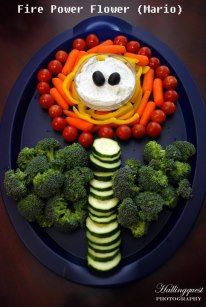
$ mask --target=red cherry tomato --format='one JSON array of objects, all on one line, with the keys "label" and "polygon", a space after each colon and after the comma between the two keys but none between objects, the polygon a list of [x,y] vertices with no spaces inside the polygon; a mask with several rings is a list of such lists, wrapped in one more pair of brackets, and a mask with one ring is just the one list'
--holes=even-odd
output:
[{"label": "red cherry tomato", "polygon": [[41,82],[41,81],[45,82],[49,82],[50,81],[52,76],[49,70],[47,69],[40,69],[37,75],[37,79]]},{"label": "red cherry tomato", "polygon": [[155,122],[160,123],[160,124],[164,122],[165,122],[166,118],[166,117],[165,113],[161,110],[155,110],[152,112],[151,119],[154,123]]},{"label": "red cherry tomato", "polygon": [[129,41],[126,46],[127,52],[134,53],[138,53],[138,52],[140,48],[140,43],[137,41]]},{"label": "red cherry tomato", "polygon": [[165,92],[164,95],[164,101],[168,101],[175,102],[178,100],[178,93],[174,90],[169,90]]},{"label": "red cherry tomato", "polygon": [[143,47],[139,49],[138,54],[147,56],[149,59],[151,56],[151,49],[148,47]]},{"label": "red cherry tomato", "polygon": [[98,129],[98,133],[99,137],[109,138],[113,138],[114,137],[114,133],[113,129],[109,126],[108,126],[104,125],[106,126],[102,126]]},{"label": "red cherry tomato", "polygon": [[148,136],[154,138],[158,137],[161,133],[162,132],[162,128],[160,124],[155,122],[151,122],[147,125],[146,130],[146,132]]},{"label": "red cherry tomato", "polygon": [[63,51],[64,50],[60,50],[58,51],[57,51],[55,56],[56,60],[62,63],[65,63],[67,59],[68,55],[67,52]]},{"label": "red cherry tomato", "polygon": [[80,50],[81,51],[85,49],[86,44],[84,39],[80,38],[76,38],[73,42],[73,45],[72,45],[74,49]]},{"label": "red cherry tomato", "polygon": [[40,104],[42,108],[47,109],[48,109],[52,106],[54,105],[54,101],[53,97],[49,94],[44,94],[40,96],[39,101]]},{"label": "red cherry tomato", "polygon": [[149,66],[153,69],[155,70],[160,64],[160,60],[156,57],[151,57],[149,62]]},{"label": "red cherry tomato", "polygon": [[146,133],[146,131],[145,126],[144,126],[140,124],[135,124],[132,128],[132,133],[134,138],[136,139],[140,139],[144,137]]},{"label": "red cherry tomato", "polygon": [[163,112],[167,115],[171,115],[175,112],[176,108],[176,106],[173,102],[168,101],[164,102],[164,103],[162,107]]},{"label": "red cherry tomato", "polygon": [[127,36],[119,35],[114,38],[114,43],[115,45],[119,45],[126,46],[126,45],[128,41],[126,37]]},{"label": "red cherry tomato", "polygon": [[62,115],[62,108],[58,105],[54,105],[50,106],[49,110],[49,114],[51,118],[53,118],[58,117]]},{"label": "red cherry tomato", "polygon": [[177,79],[173,76],[167,76],[163,81],[163,87],[168,90],[173,89],[175,89],[176,88],[178,83]]},{"label": "red cherry tomato", "polygon": [[98,39],[97,35],[93,34],[89,34],[86,38],[86,45],[88,49],[92,48],[98,45],[99,45],[99,37]]},{"label": "red cherry tomato", "polygon": [[62,65],[60,61],[56,60],[53,60],[49,62],[48,67],[49,71],[53,74],[56,75],[62,72]]},{"label": "red cherry tomato", "polygon": [[57,131],[61,131],[65,128],[67,124],[66,120],[62,117],[55,117],[52,121],[52,125],[53,129]]},{"label": "red cherry tomato", "polygon": [[79,137],[78,140],[78,141],[82,146],[86,148],[90,147],[93,143],[93,139],[94,141],[92,133],[88,132],[82,132]]},{"label": "red cherry tomato", "polygon": [[70,126],[66,126],[63,131],[62,135],[65,141],[70,142],[74,142],[76,139],[78,134],[78,130],[74,127]]},{"label": "red cherry tomato", "polygon": [[42,95],[43,94],[49,94],[50,90],[50,86],[49,85],[47,82],[39,82],[37,85],[37,89],[38,93]]},{"label": "red cherry tomato", "polygon": [[125,141],[130,139],[132,134],[132,131],[130,127],[126,125],[122,125],[120,126],[116,129],[116,133],[117,137],[121,140],[124,140]]},{"label": "red cherry tomato", "polygon": [[157,68],[155,72],[156,77],[162,79],[162,80],[167,77],[170,73],[170,71],[168,67],[163,65],[162,65],[158,67]]}]

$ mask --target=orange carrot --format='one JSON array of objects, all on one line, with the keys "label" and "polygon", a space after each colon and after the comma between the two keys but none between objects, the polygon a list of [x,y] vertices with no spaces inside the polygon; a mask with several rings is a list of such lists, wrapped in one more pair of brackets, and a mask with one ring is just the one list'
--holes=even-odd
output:
[{"label": "orange carrot", "polygon": [[72,70],[75,64],[77,58],[79,54],[79,50],[75,49],[73,49],[69,54],[67,59],[63,67],[62,72],[65,75],[69,74]]},{"label": "orange carrot", "polygon": [[91,131],[93,129],[94,125],[84,120],[79,118],[67,117],[66,116],[66,120],[68,124],[74,127],[75,127],[80,130],[85,131]]},{"label": "orange carrot", "polygon": [[52,96],[59,106],[61,106],[63,110],[64,110],[68,109],[68,105],[66,101],[64,99],[60,94],[56,88],[51,88],[50,91],[51,96]]},{"label": "orange carrot", "polygon": [[149,60],[147,56],[135,54],[133,53],[126,52],[125,54],[124,52],[124,56],[134,58],[138,60],[140,62],[136,63],[140,66],[145,66],[149,64]]},{"label": "orange carrot", "polygon": [[126,52],[126,50],[125,46],[117,45],[99,45],[97,46],[92,48],[87,51],[89,53],[107,53],[118,54],[122,54]]},{"label": "orange carrot", "polygon": [[59,79],[63,81],[67,78],[66,77],[64,74],[60,73],[59,72],[58,77]]},{"label": "orange carrot", "polygon": [[137,112],[139,115],[141,117],[144,111],[149,99],[151,92],[151,91],[146,90],[140,102],[139,106],[137,110]]},{"label": "orange carrot", "polygon": [[68,105],[75,105],[71,102],[70,102],[68,98],[65,94],[63,90],[63,81],[58,78],[54,78],[53,77],[52,82],[54,86],[65,101]]},{"label": "orange carrot", "polygon": [[154,70],[153,69],[149,69],[147,73],[145,74],[144,75],[142,89],[143,93],[147,90],[152,91],[153,87],[154,74]]},{"label": "orange carrot", "polygon": [[113,41],[108,39],[109,40],[106,40],[100,44],[94,47],[89,49],[87,52],[92,53],[96,53],[96,48],[99,47],[104,46],[108,46],[113,45]]},{"label": "orange carrot", "polygon": [[66,116],[74,118],[78,118],[78,116],[72,111],[67,110],[63,110],[63,112]]},{"label": "orange carrot", "polygon": [[155,102],[151,101],[149,102],[148,102],[144,111],[141,118],[139,123],[142,125],[146,126],[149,121],[151,117],[152,112],[155,110]]},{"label": "orange carrot", "polygon": [[83,56],[87,54],[87,52],[85,51],[79,51],[79,53],[76,59],[74,66],[75,67],[79,61]]},{"label": "orange carrot", "polygon": [[153,95],[154,101],[158,107],[162,106],[164,102],[163,91],[163,87],[162,80],[158,78],[156,78],[155,80],[154,78],[153,89]]}]

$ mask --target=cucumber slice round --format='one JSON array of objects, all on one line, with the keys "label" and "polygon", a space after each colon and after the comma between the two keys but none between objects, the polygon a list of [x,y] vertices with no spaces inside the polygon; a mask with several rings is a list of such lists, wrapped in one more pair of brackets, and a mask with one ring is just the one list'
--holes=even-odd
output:
[{"label": "cucumber slice round", "polygon": [[111,260],[105,262],[101,262],[98,260],[93,259],[89,254],[87,257],[87,261],[88,265],[92,267],[94,269],[98,271],[102,271],[103,272],[108,271],[113,269],[120,263],[121,259],[121,255],[119,252],[118,254],[114,256]]},{"label": "cucumber slice round", "polygon": [[101,191],[107,191],[113,188],[112,187],[113,184],[111,180],[107,181],[102,181],[94,179],[93,178],[90,182],[90,186],[95,189]]},{"label": "cucumber slice round", "polygon": [[95,210],[98,211],[105,212],[113,210],[117,207],[119,201],[118,198],[114,198],[107,200],[101,200],[97,199],[94,197],[90,195],[89,194],[88,201],[89,205]]},{"label": "cucumber slice round", "polygon": [[112,222],[106,225],[98,224],[98,223],[93,221],[88,217],[87,216],[86,225],[87,229],[92,233],[96,234],[97,235],[101,234],[106,236],[109,232],[110,233],[115,230],[118,229],[119,225],[117,221]]},{"label": "cucumber slice round", "polygon": [[95,140],[93,144],[93,151],[97,153],[99,156],[104,157],[113,157],[120,153],[120,147],[117,142],[111,139],[105,138],[99,138]]},{"label": "cucumber slice round", "polygon": [[103,246],[110,246],[112,244],[116,243],[120,238],[120,230],[119,230],[114,234],[108,237],[98,237],[92,234],[87,230],[86,232],[86,236],[89,242],[90,241],[92,243],[97,244]]},{"label": "cucumber slice round", "polygon": [[101,259],[113,257],[119,250],[117,247],[114,251],[107,252],[109,251],[100,252],[100,253],[95,251],[90,247],[88,247],[88,254],[92,256],[92,257],[99,258],[103,258]]},{"label": "cucumber slice round", "polygon": [[104,158],[98,155],[93,152],[93,154],[92,152],[93,156],[101,162],[112,163],[118,162],[120,159],[120,154],[119,154],[113,158],[105,158],[104,156]]},{"label": "cucumber slice round", "polygon": [[120,161],[114,163],[110,163],[102,162],[94,157],[95,156],[91,154],[90,156],[90,160],[92,164],[94,169],[106,172],[113,172],[117,170],[121,165],[121,160],[118,160]]},{"label": "cucumber slice round", "polygon": [[91,219],[93,221],[100,224],[107,224],[111,222],[116,220],[117,219],[117,215],[115,214],[113,214],[107,217],[97,217],[89,213],[89,216]]},{"label": "cucumber slice round", "polygon": [[94,174],[94,178],[97,180],[101,181],[105,181],[105,182],[113,180],[112,179],[112,175],[113,177],[114,172],[103,172],[95,171]]},{"label": "cucumber slice round", "polygon": [[105,191],[99,191],[92,188],[90,188],[90,195],[97,199],[102,200],[108,200],[113,198],[114,197],[113,190]]},{"label": "cucumber slice round", "polygon": [[97,211],[93,208],[90,206],[88,206],[88,210],[91,215],[97,217],[108,217],[113,214],[114,214],[115,211],[114,210],[105,212]]},{"label": "cucumber slice round", "polygon": [[88,240],[88,245],[94,250],[97,252],[103,252],[107,251],[106,252],[114,250],[118,248],[121,244],[121,240],[117,240],[116,242],[107,246],[96,244],[89,241]]}]

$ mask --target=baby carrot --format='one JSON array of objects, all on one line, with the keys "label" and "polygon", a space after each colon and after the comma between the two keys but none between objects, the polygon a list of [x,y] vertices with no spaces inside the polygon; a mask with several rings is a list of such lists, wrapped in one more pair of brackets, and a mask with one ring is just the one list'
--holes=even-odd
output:
[{"label": "baby carrot", "polygon": [[113,45],[113,41],[108,39],[109,40],[106,40],[100,44],[94,47],[89,49],[87,52],[92,53],[96,53],[96,48],[99,47],[104,46],[108,46]]},{"label": "baby carrot", "polygon": [[147,56],[135,54],[133,53],[126,52],[125,51],[124,56],[134,58],[138,60],[138,65],[141,66],[145,66],[149,64],[149,60]]},{"label": "baby carrot", "polygon": [[163,93],[163,89],[162,80],[158,78],[156,78],[155,80],[154,78],[153,89],[153,95],[154,101],[158,107],[162,106],[164,101]]},{"label": "baby carrot", "polygon": [[67,78],[66,77],[64,74],[60,73],[59,73],[57,77],[61,80],[63,81]]},{"label": "baby carrot", "polygon": [[72,111],[67,110],[63,110],[63,112],[66,116],[74,118],[78,118],[78,116]]},{"label": "baby carrot", "polygon": [[153,69],[149,69],[147,73],[144,74],[142,89],[143,93],[147,90],[152,91],[153,87],[154,74],[154,70]]},{"label": "baby carrot", "polygon": [[74,66],[79,53],[79,50],[75,49],[73,49],[69,54],[67,59],[62,70],[62,73],[65,75],[69,74],[72,70]]},{"label": "baby carrot", "polygon": [[151,117],[152,112],[155,110],[155,102],[151,101],[149,102],[148,102],[144,111],[141,118],[140,117],[140,122],[138,122],[142,125],[146,126],[149,121]]},{"label": "baby carrot", "polygon": [[141,117],[144,111],[149,99],[151,92],[151,91],[146,90],[140,102],[140,104],[137,110],[137,112],[139,115]]},{"label": "baby carrot", "polygon": [[68,105],[66,101],[64,99],[60,94],[56,88],[51,88],[50,91],[51,96],[52,96],[58,105],[62,107],[63,110],[67,110],[68,109]]},{"label": "baby carrot", "polygon": [[88,122],[84,120],[79,118],[67,117],[66,116],[66,120],[68,124],[74,127],[75,127],[80,130],[85,131],[90,131],[92,130],[94,125],[93,124]]},{"label": "baby carrot", "polygon": [[65,103],[66,101],[68,105],[74,105],[73,103],[69,101],[69,100],[65,94],[63,90],[63,81],[58,78],[54,78],[53,77],[52,82],[54,86],[65,101]]},{"label": "baby carrot", "polygon": [[88,53],[85,51],[79,51],[79,53],[77,57],[75,62],[74,67],[78,64],[79,60],[85,55]]},{"label": "baby carrot", "polygon": [[88,50],[87,52],[90,53],[107,53],[118,54],[122,54],[126,52],[126,50],[125,46],[117,45],[99,45],[95,47]]}]

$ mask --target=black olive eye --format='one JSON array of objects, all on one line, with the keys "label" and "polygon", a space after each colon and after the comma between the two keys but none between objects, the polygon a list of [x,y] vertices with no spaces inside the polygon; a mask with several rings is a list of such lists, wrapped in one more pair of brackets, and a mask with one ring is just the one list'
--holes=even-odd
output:
[{"label": "black olive eye", "polygon": [[115,85],[119,84],[120,80],[120,74],[116,72],[113,73],[109,76],[108,83],[113,86],[114,85]]},{"label": "black olive eye", "polygon": [[105,82],[105,78],[102,72],[100,71],[95,71],[92,76],[93,82],[98,86],[102,86]]}]

